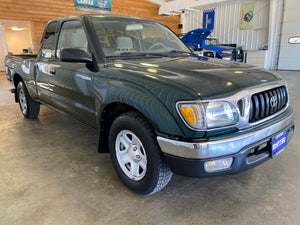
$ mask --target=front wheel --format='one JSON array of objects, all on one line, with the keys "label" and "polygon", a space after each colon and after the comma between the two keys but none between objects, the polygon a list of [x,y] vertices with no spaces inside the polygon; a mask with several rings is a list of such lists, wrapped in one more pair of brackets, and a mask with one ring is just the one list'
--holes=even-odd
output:
[{"label": "front wheel", "polygon": [[144,195],[150,195],[160,190],[166,186],[172,177],[172,173],[168,167],[165,159],[160,149],[156,140],[154,131],[145,118],[140,114],[136,112],[128,112],[116,118],[111,127],[109,137],[109,147],[112,160],[115,169],[122,182],[130,189],[137,193]]},{"label": "front wheel", "polygon": [[37,102],[33,101],[29,95],[27,90],[23,82],[21,81],[20,81],[17,86],[17,93],[19,105],[22,113],[24,117],[32,119],[37,118],[38,115],[40,111],[40,104]]}]

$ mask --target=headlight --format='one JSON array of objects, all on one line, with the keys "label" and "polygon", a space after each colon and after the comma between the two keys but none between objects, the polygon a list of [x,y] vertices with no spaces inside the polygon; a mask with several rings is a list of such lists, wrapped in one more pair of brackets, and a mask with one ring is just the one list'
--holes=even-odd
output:
[{"label": "headlight", "polygon": [[207,128],[214,128],[232,125],[236,124],[238,121],[238,116],[236,108],[230,103],[228,102],[211,102],[207,104],[206,110]]},{"label": "headlight", "polygon": [[233,125],[238,122],[238,114],[236,109],[231,103],[223,101],[212,101],[214,102],[194,103],[178,103],[178,110],[182,118],[188,125],[194,129],[200,130],[207,129],[223,127]]}]

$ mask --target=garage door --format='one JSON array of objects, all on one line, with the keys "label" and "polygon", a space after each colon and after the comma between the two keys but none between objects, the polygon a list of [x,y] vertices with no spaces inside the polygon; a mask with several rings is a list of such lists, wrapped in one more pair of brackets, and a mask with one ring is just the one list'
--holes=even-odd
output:
[{"label": "garage door", "polygon": [[300,11],[300,7],[299,0],[285,0],[284,11],[281,40],[280,50],[279,57],[278,69],[287,70],[300,70],[300,17],[299,15]]}]

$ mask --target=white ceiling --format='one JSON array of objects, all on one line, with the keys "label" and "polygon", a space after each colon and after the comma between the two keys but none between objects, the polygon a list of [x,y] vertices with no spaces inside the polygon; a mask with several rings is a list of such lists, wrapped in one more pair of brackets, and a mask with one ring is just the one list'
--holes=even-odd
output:
[{"label": "white ceiling", "polygon": [[210,6],[227,3],[228,2],[232,2],[237,1],[239,0],[146,0],[160,6],[159,13],[161,15],[167,15],[179,13],[186,10],[197,10],[197,8],[209,7]]},{"label": "white ceiling", "polygon": [[148,1],[158,5],[161,5],[166,2],[175,1],[173,0],[146,0]]}]

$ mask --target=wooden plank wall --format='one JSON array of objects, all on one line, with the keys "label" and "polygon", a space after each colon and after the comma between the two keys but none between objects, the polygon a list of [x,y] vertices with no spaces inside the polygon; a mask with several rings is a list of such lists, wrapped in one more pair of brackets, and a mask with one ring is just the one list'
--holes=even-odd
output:
[{"label": "wooden plank wall", "polygon": [[[0,19],[15,20],[22,20],[31,22],[30,23],[33,43],[35,47],[34,52],[38,50],[40,41],[47,21],[57,17],[79,14],[91,13],[93,12],[79,11],[74,9],[74,1],[72,0],[0,0]],[[119,15],[123,15],[153,19],[162,22],[171,28],[175,33],[179,34],[178,24],[180,23],[180,16],[159,16],[158,13],[159,6],[144,0],[111,0],[112,14]]]}]

